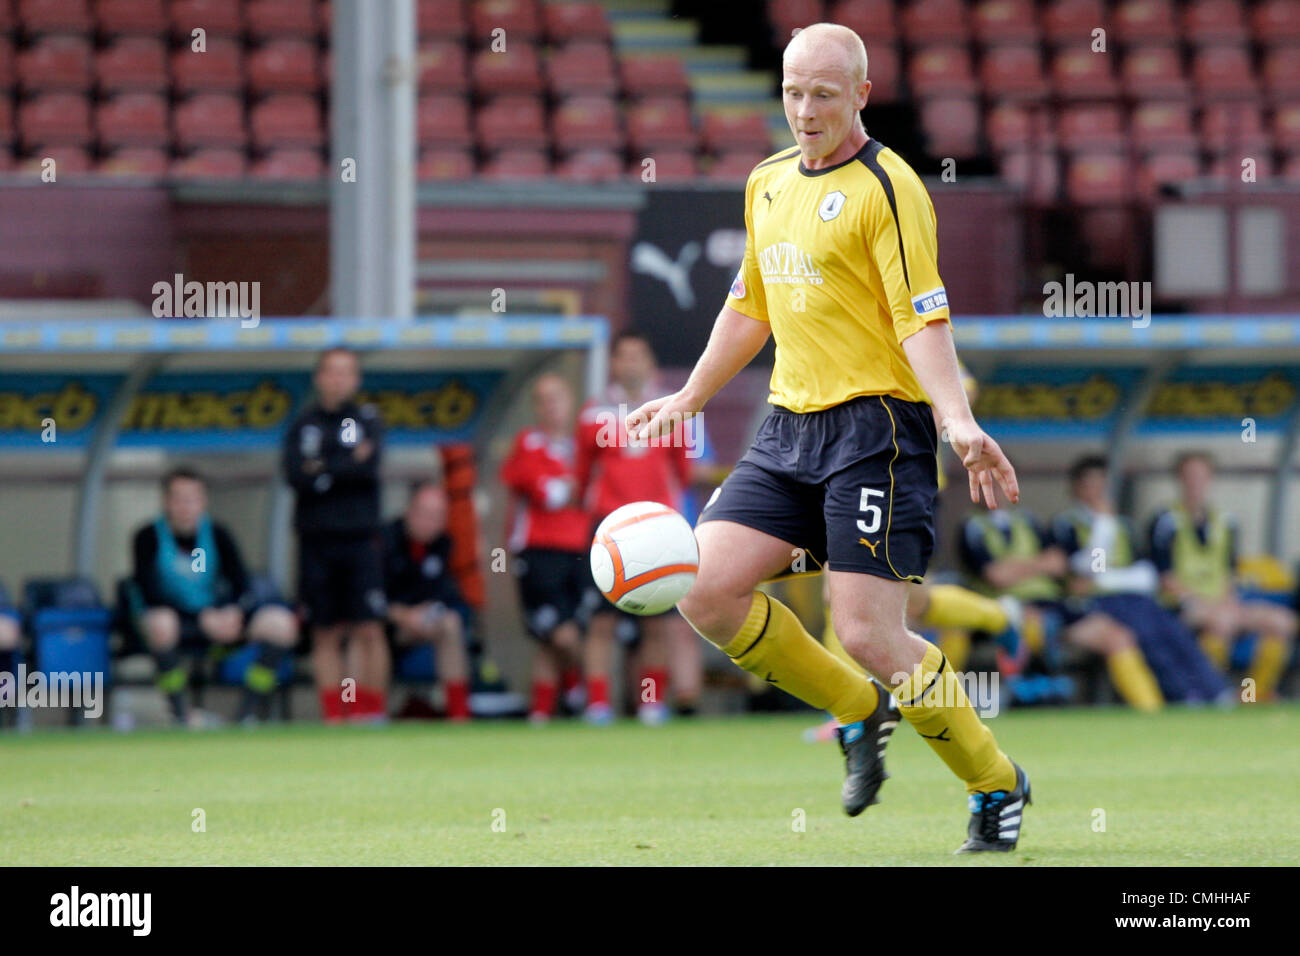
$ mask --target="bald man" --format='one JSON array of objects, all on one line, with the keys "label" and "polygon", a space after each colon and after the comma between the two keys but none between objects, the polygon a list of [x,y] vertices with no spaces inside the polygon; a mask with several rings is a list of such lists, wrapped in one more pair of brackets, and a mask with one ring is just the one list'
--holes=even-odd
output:
[{"label": "bald man", "polygon": [[[784,51],[782,97],[795,145],[757,164],[748,179],[745,200],[747,240],[744,258],[704,352],[682,390],[641,405],[627,418],[630,431],[655,438],[696,413],[774,337],[777,348],[768,401],[774,406],[749,450],[707,505],[698,524],[700,575],[678,608],[699,634],[721,648],[737,665],[836,717],[847,770],[841,801],[850,816],[873,804],[885,778],[884,749],[901,713],[963,782],[968,793],[968,838],[957,852],[1008,851],[1017,846],[1022,810],[1031,797],[1028,776],[998,748],[941,651],[904,625],[909,590],[923,579],[933,547],[939,433],[950,443],[968,470],[971,499],[997,508],[997,487],[1014,503],[1019,496],[1015,470],[996,442],[977,425],[964,392],[952,338],[947,297],[938,272],[935,212],[922,182],[904,160],[865,133],[859,113],[868,102],[867,56],[859,36],[841,25],[816,24],[799,32]],[[820,646],[787,606],[756,589],[759,583],[812,565],[828,574],[832,620],[845,650],[876,681]]]}]

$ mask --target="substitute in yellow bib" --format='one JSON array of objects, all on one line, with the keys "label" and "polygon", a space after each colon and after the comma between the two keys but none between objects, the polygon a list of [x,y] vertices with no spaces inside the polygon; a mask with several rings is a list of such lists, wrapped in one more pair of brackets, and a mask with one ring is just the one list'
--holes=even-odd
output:
[{"label": "substitute in yellow bib", "polygon": [[[935,213],[922,183],[902,159],[866,134],[859,114],[868,101],[867,56],[859,36],[844,26],[817,23],[798,32],[783,54],[782,102],[795,145],[757,165],[746,184],[746,255],[704,350],[682,390],[643,405],[628,416],[628,430],[647,441],[672,432],[680,419],[698,412],[773,337],[777,349],[769,399],[773,407],[748,451],[705,507],[696,528],[701,560],[696,583],[677,608],[693,627],[745,670],[836,717],[847,765],[841,803],[851,816],[875,802],[885,776],[883,751],[901,716],[917,730],[966,787],[970,815],[964,852],[1013,850],[1030,792],[1028,777],[996,745],[941,651],[903,624],[909,586],[924,576],[933,547],[938,433],[943,430],[968,471],[972,498],[996,507],[995,485],[1013,502],[1019,498],[1014,470],[997,443],[978,426],[964,394],[950,327],[947,296],[938,272]],[[827,569],[834,627],[855,668],[821,647],[787,606],[755,588],[808,557]]]},{"label": "substitute in yellow bib", "polygon": [[1232,643],[1243,633],[1257,634],[1249,671],[1255,682],[1256,700],[1273,698],[1291,653],[1297,630],[1296,612],[1267,600],[1241,600],[1237,595],[1235,584],[1237,565],[1236,527],[1230,516],[1219,511],[1207,500],[1213,480],[1213,461],[1207,452],[1188,452],[1179,457],[1175,468],[1180,487],[1180,501],[1154,517],[1150,530],[1151,555],[1160,574],[1161,594],[1169,604],[1176,605],[1184,622],[1198,634],[1202,649],[1219,670],[1226,670]]}]

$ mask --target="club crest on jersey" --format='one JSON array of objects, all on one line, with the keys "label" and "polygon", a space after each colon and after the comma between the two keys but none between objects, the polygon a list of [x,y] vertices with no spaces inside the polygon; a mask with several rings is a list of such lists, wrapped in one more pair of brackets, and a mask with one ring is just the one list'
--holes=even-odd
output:
[{"label": "club crest on jersey", "polygon": [[730,294],[733,298],[742,299],[746,297],[746,289],[741,272],[738,272],[730,288]]},{"label": "club crest on jersey", "polygon": [[944,287],[939,287],[931,291],[914,296],[911,301],[917,314],[923,315],[948,305],[948,301]]},{"label": "club crest on jersey", "polygon": [[830,221],[838,216],[844,205],[847,197],[843,192],[837,190],[827,194],[818,208],[818,214],[823,221]]}]

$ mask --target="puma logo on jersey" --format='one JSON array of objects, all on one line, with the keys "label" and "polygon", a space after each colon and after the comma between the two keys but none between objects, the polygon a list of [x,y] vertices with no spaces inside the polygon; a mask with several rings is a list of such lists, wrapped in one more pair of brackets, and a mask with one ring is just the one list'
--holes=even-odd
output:
[{"label": "puma logo on jersey", "polygon": [[762,198],[766,199],[769,205],[769,209],[774,197],[767,191],[765,191]]},{"label": "puma logo on jersey", "polygon": [[869,548],[874,558],[876,555],[876,549],[879,543],[879,538],[876,542],[871,542],[864,538],[859,538],[857,542]]}]

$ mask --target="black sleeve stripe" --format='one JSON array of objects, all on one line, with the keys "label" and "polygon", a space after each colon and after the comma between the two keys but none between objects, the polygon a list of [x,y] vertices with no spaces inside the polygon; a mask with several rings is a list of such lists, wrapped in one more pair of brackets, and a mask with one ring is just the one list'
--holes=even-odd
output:
[{"label": "black sleeve stripe", "polygon": [[906,285],[910,296],[910,282],[898,214],[895,193],[890,178],[878,161],[877,156],[883,147],[879,141],[872,139],[869,144],[869,148],[860,157],[861,162],[875,175],[882,185],[895,221],[898,238],[898,247]]},{"label": "black sleeve stripe", "polygon": [[795,147],[783,153],[778,155],[757,165],[754,169],[759,169],[769,165],[787,160],[792,158],[799,153],[799,147]]}]

